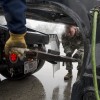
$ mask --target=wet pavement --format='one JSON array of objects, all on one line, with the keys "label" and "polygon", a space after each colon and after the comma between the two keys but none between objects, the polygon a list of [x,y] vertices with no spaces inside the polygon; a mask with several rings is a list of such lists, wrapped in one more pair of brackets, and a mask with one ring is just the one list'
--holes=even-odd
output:
[{"label": "wet pavement", "polygon": [[70,100],[71,88],[76,79],[76,76],[77,72],[74,68],[73,70],[74,74],[73,72],[73,78],[68,81],[65,82],[63,79],[64,75],[68,72],[65,69],[65,67],[63,67],[58,71],[56,72],[54,77],[53,78],[52,65],[47,62],[46,62],[43,68],[39,71],[33,75],[30,76],[25,79],[17,81],[10,81],[6,79],[2,80],[2,82],[0,84],[0,100]]},{"label": "wet pavement", "polygon": [[10,81],[2,77],[1,78],[2,81],[0,83],[0,100],[70,100],[71,91],[73,84],[76,80],[77,71],[76,69],[77,63],[74,63],[73,66],[74,66],[73,71],[73,75],[72,79],[71,79],[68,81],[64,81],[63,79],[67,72],[65,69],[65,66],[62,66],[62,63],[60,63],[60,70],[55,73],[53,77],[53,69],[52,64],[51,64],[47,62],[45,62],[45,64],[42,69],[37,72],[29,77],[26,78],[22,80],[16,81]]}]

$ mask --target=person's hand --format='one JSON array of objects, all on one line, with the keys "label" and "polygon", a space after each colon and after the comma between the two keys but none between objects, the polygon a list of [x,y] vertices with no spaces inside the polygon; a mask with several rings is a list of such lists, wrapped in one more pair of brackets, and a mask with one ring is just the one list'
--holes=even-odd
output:
[{"label": "person's hand", "polygon": [[5,45],[5,54],[8,55],[9,55],[10,52],[13,47],[22,48],[27,48],[27,46],[24,38],[25,34],[16,34],[10,33],[10,37],[7,41]]},{"label": "person's hand", "polygon": [[67,35],[71,37],[75,36],[76,33],[77,35],[78,29],[76,26],[68,26],[67,29]]}]

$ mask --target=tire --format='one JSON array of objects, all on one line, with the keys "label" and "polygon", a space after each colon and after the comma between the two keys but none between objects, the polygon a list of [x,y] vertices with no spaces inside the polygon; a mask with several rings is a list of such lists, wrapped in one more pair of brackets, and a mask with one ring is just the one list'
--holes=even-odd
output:
[{"label": "tire", "polygon": [[[38,66],[35,72],[39,71],[43,66],[45,62],[45,60],[40,59],[38,65]],[[41,51],[47,52],[46,51],[46,49],[44,45],[43,44],[40,50]]]},{"label": "tire", "polygon": [[[8,79],[13,80],[17,80],[22,79],[29,76],[34,73],[40,70],[44,64],[46,62],[43,60],[38,60],[38,64],[37,69],[33,72],[27,73],[29,74],[24,74],[24,71],[21,72],[21,73],[18,73],[18,69],[19,71],[20,72],[20,68],[22,70],[24,70],[24,65],[19,66],[19,69],[17,68],[15,68],[15,72],[16,70],[17,69],[17,73],[11,77],[11,75],[9,69],[10,68],[8,68],[1,72],[1,76],[2,75]],[[40,50],[45,52],[45,46],[40,46],[41,49]]]},{"label": "tire", "polygon": [[88,91],[84,93],[82,97],[82,100],[96,100],[95,95],[93,91]]}]

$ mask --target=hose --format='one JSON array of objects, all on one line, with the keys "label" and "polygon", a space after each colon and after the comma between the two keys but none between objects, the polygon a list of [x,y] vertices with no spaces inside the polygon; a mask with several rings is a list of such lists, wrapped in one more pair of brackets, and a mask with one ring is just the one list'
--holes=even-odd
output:
[{"label": "hose", "polygon": [[97,20],[99,12],[99,10],[98,9],[94,9],[93,20],[93,24],[92,37],[92,46],[91,50],[92,54],[91,53],[92,60],[91,58],[92,62],[92,66],[93,78],[94,89],[95,91],[96,100],[100,100],[98,86],[97,81],[96,68],[96,56],[95,52],[96,54],[95,48],[96,50],[96,34],[97,24]]}]

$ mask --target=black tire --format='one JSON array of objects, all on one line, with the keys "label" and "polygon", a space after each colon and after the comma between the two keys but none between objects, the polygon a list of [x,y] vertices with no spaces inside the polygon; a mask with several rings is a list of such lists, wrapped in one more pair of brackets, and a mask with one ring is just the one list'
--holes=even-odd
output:
[{"label": "black tire", "polygon": [[83,85],[82,81],[78,80],[80,81],[78,81],[75,83],[74,84],[72,89],[71,100],[84,100],[82,99],[83,91]]},{"label": "black tire", "polygon": [[[40,59],[38,65],[38,66],[35,72],[39,71],[43,66],[45,62],[45,60]],[[40,51],[42,51],[46,52],[46,49],[44,45],[42,45],[42,47]]]},{"label": "black tire", "polygon": [[87,92],[83,94],[82,100],[96,100],[96,99],[95,95],[93,91],[87,91]]},{"label": "black tire", "polygon": [[[26,74],[23,73],[25,72],[19,73],[18,72],[15,76],[14,74],[11,78],[11,74],[9,73],[9,69],[5,69],[5,70],[1,72],[1,76],[2,75],[8,79],[13,80],[17,80],[22,79],[29,76],[34,73],[40,70],[44,64],[46,62],[43,60],[38,60],[38,64],[37,69],[33,72]],[[40,50],[45,52],[45,46],[41,46],[41,49]],[[23,65],[21,66],[18,67],[24,70],[24,66]]]}]

